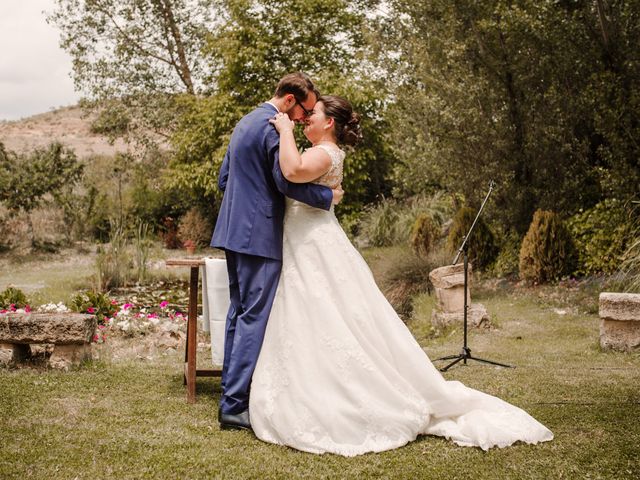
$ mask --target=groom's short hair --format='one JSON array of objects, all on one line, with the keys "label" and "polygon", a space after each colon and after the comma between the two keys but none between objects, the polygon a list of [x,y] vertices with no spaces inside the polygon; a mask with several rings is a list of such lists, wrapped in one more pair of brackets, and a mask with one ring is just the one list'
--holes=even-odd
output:
[{"label": "groom's short hair", "polygon": [[279,98],[283,97],[287,94],[293,94],[296,99],[300,102],[305,101],[309,94],[313,92],[316,96],[317,99],[320,95],[309,76],[302,72],[294,72],[286,75],[280,79],[276,88],[275,96]]}]

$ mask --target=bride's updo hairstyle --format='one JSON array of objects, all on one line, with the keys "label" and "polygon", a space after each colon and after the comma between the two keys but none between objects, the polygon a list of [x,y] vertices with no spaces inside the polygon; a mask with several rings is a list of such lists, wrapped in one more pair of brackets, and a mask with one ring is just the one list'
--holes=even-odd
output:
[{"label": "bride's updo hairstyle", "polygon": [[354,146],[362,140],[362,135],[359,123],[361,116],[354,112],[350,103],[342,97],[330,95],[321,95],[318,99],[324,106],[324,112],[326,116],[334,119],[336,137],[339,144],[349,145]]}]

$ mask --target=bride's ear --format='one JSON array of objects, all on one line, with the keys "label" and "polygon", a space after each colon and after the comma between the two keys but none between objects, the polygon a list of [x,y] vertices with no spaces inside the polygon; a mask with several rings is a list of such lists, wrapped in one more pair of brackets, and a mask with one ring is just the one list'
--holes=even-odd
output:
[{"label": "bride's ear", "polygon": [[324,129],[329,129],[333,127],[335,123],[334,119],[331,117],[326,117],[328,121],[326,125],[325,123]]}]

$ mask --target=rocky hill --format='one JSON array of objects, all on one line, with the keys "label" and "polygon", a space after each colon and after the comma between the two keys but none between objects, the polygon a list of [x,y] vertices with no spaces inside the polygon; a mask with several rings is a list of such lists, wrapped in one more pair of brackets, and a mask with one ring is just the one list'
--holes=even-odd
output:
[{"label": "rocky hill", "polygon": [[126,152],[130,147],[120,139],[111,145],[106,137],[94,134],[90,130],[91,120],[79,107],[71,106],[40,114],[16,121],[0,121],[0,140],[9,151],[24,152],[40,147],[44,147],[54,141],[58,141],[73,149],[79,158],[83,158],[93,155],[102,155],[111,156],[118,152]]}]

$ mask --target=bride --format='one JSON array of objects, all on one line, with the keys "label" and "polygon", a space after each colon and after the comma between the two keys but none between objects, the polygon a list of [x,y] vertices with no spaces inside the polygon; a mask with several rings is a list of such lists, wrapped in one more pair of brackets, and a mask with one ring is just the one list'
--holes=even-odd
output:
[{"label": "bride", "polygon": [[[536,443],[553,439],[553,433],[522,410],[501,400],[442,377],[378,288],[368,266],[344,233],[333,212],[316,209],[287,197],[285,217],[282,272],[251,387],[249,408],[252,428],[259,439],[313,453],[332,453],[349,456],[397,448],[424,434],[443,436],[462,446],[476,446],[486,450],[494,446],[505,447],[517,441]],[[287,179],[294,182],[314,182],[334,188],[341,183],[345,153],[338,145],[355,143],[360,139],[359,118],[346,100],[336,96],[321,96],[307,120],[304,133],[314,146],[299,155],[293,133],[294,125],[284,113],[272,120],[280,135],[280,166]]]}]

